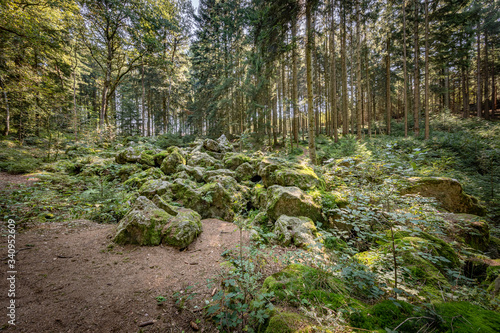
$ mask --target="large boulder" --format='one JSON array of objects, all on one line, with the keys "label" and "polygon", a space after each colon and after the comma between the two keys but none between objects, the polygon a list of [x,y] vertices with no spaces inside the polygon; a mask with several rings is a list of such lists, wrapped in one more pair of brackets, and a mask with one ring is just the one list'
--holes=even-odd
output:
[{"label": "large boulder", "polygon": [[405,188],[401,190],[401,194],[418,194],[425,197],[434,197],[441,205],[445,209],[454,213],[463,213],[472,214],[480,216],[483,216],[487,213],[485,207],[479,204],[476,198],[465,193],[461,185],[457,180],[443,177],[414,177],[408,179],[409,185]]},{"label": "large boulder", "polygon": [[227,176],[235,178],[236,172],[228,169],[218,169],[216,170],[212,170],[206,171],[204,177],[205,181],[212,177],[217,176]]},{"label": "large boulder", "polygon": [[219,218],[226,221],[232,221],[234,217],[234,197],[229,190],[225,188],[220,182],[211,182],[196,189],[196,183],[181,179],[177,179],[172,183],[171,187],[174,199],[175,199],[181,202],[183,206],[194,210],[200,214],[203,218]]},{"label": "large boulder", "polygon": [[239,181],[248,181],[253,179],[257,181],[261,179],[261,177],[257,175],[255,169],[247,162],[240,164],[235,170],[235,178]]},{"label": "large boulder", "polygon": [[119,224],[114,238],[114,242],[121,244],[154,245],[159,245],[162,240],[162,231],[164,227],[173,216],[158,207],[151,201],[142,195],[136,201],[129,213],[126,214]]},{"label": "large boulder", "polygon": [[129,147],[118,152],[115,157],[115,161],[119,164],[133,163],[137,163],[149,166],[154,166],[155,164],[153,155],[154,156],[156,152],[152,150],[148,150],[141,146],[136,146],[134,147]]},{"label": "large boulder", "polygon": [[277,237],[279,242],[286,246],[294,245],[298,247],[314,247],[317,230],[312,220],[306,217],[296,217],[281,215],[275,223],[274,232]]},{"label": "large boulder", "polygon": [[247,155],[240,153],[228,153],[224,156],[223,160],[225,167],[232,170],[236,170],[239,166],[245,163],[250,163],[253,159]]},{"label": "large boulder", "polygon": [[190,155],[190,156],[188,160],[187,165],[195,167],[195,166],[205,168],[210,168],[219,169],[223,167],[223,166],[222,162],[214,158],[206,153],[200,152],[195,152]]},{"label": "large boulder", "polygon": [[[277,220],[282,215],[299,217],[301,216],[310,218],[315,222],[324,220],[321,211],[321,206],[315,203],[312,197],[297,187],[286,187],[275,185],[268,188],[265,199],[267,214],[272,220]],[[261,202],[263,201],[259,200],[257,201]]]},{"label": "large boulder", "polygon": [[162,243],[179,248],[184,248],[191,244],[202,231],[202,227],[201,218],[199,214],[191,209],[179,208],[176,215],[169,219],[167,224],[162,228]]},{"label": "large boulder", "polygon": [[262,179],[264,186],[268,187],[273,185],[290,186],[295,186],[304,190],[308,190],[318,186],[321,182],[319,178],[313,170],[305,165],[293,164],[278,158],[266,158],[261,161],[258,166],[258,174]]},{"label": "large boulder", "polygon": [[179,165],[184,165],[186,164],[186,160],[180,150],[176,147],[170,147],[168,151],[169,152],[167,156],[163,159],[160,169],[167,175],[169,175],[175,173]]},{"label": "large boulder", "polygon": [[201,167],[195,167],[181,164],[177,167],[177,171],[180,172],[185,172],[189,177],[193,179],[197,182],[203,182],[205,173],[205,169]]},{"label": "large boulder", "polygon": [[167,181],[164,181],[160,179],[152,179],[148,180],[141,186],[139,190],[139,194],[148,198],[148,199],[152,199],[155,195],[157,195],[161,196],[167,193],[170,189],[170,185],[172,184]]},{"label": "large boulder", "polygon": [[133,188],[135,187],[140,188],[143,184],[149,180],[154,179],[162,179],[166,176],[165,175],[159,168],[148,168],[150,169],[133,174],[124,182],[124,186]]}]

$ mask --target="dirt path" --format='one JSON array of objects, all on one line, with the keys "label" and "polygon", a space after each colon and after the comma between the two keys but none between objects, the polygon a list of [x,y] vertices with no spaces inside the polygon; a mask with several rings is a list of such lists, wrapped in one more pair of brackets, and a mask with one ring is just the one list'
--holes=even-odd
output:
[{"label": "dirt path", "polygon": [[[202,220],[204,230],[200,237],[184,251],[162,246],[156,247],[119,246],[110,242],[115,225],[102,225],[86,220],[79,220],[61,223],[45,223],[16,235],[16,249],[32,247],[17,254],[16,268],[17,272],[16,293],[17,316],[16,327],[7,325],[6,313],[2,314],[0,330],[20,332],[140,332],[193,332],[189,321],[200,322],[201,331],[210,332],[215,329],[203,320],[201,312],[193,312],[176,308],[172,293],[190,285],[198,285],[200,292],[209,293],[205,281],[220,271],[221,253],[227,248],[235,248],[240,241],[239,232],[233,224],[214,219]],[[6,294],[8,287],[6,278],[7,262],[2,260],[3,272],[0,287],[2,295],[0,307],[5,311],[8,301]],[[0,246],[0,258],[7,255],[5,231]],[[155,298],[161,295],[169,299],[161,306],[157,305]],[[155,320],[153,325],[140,328],[139,323]],[[248,243],[248,236],[244,233],[243,242]]]}]

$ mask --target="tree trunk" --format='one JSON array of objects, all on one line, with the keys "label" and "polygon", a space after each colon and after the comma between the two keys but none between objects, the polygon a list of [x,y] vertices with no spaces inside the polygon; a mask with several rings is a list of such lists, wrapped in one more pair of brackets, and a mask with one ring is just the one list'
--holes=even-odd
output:
[{"label": "tree trunk", "polygon": [[[298,89],[297,56],[296,45],[293,46],[292,53],[292,95],[293,117],[293,139],[298,145],[299,136],[298,133],[299,112],[298,107]],[[297,27],[296,26],[297,22],[292,22],[292,43],[295,44],[296,42]],[[293,146],[293,141],[292,142],[292,148]]]},{"label": "tree trunk", "polygon": [[336,67],[336,61],[335,38],[335,23],[334,8],[332,8],[331,23],[331,31],[330,36],[331,50],[330,55],[331,63],[330,67],[331,73],[330,96],[331,104],[331,109],[333,124],[333,128],[334,138],[335,142],[338,142],[338,122],[337,99],[337,90]]},{"label": "tree trunk", "polygon": [[348,114],[347,86],[347,77],[346,54],[346,15],[345,2],[343,4],[342,24],[341,22],[342,28],[341,53],[342,78],[342,109],[343,107],[342,114],[342,133],[344,136],[348,134],[348,127],[349,123]]},{"label": "tree trunk", "polygon": [[403,102],[404,114],[404,133],[405,139],[408,135],[408,95],[407,97],[408,90],[408,84],[407,61],[407,56],[406,33],[406,0],[402,0],[404,1],[403,8],[403,64],[404,86]]},{"label": "tree trunk", "polygon": [[419,0],[415,0],[415,7],[414,12],[415,10],[414,33],[414,49],[415,54],[414,59],[415,64],[414,67],[414,106],[414,135],[419,137],[420,131],[419,123],[420,101],[420,82],[419,59],[419,46],[418,23],[418,8]]},{"label": "tree trunk", "polygon": [[356,71],[357,89],[356,87],[357,93],[357,98],[356,105],[357,109],[356,116],[356,124],[357,140],[361,141],[362,137],[361,129],[362,121],[362,106],[361,102],[362,98],[361,90],[362,86],[361,71],[361,40],[360,27],[361,23],[360,16],[360,7],[359,0],[356,0],[356,39],[357,47],[356,51],[357,67]]},{"label": "tree trunk", "polygon": [[0,85],[3,91],[3,94],[6,107],[6,111],[5,126],[4,136],[8,136],[10,131],[10,110],[8,98],[7,93],[3,84],[0,79]]},{"label": "tree trunk", "polygon": [[484,115],[485,119],[489,120],[490,118],[490,104],[488,99],[489,97],[489,89],[488,85],[489,81],[489,75],[488,54],[488,35],[485,31],[484,36],[485,53],[484,58]]},{"label": "tree trunk", "polygon": [[425,0],[425,95],[424,99],[425,111],[425,122],[424,139],[427,140],[429,139],[429,61],[428,57],[429,53],[429,46],[428,42],[429,36],[428,8],[428,0]]},{"label": "tree trunk", "polygon": [[387,53],[386,58],[386,110],[386,121],[387,135],[391,135],[391,123],[392,113],[391,106],[392,108],[391,97],[391,84],[390,79],[391,81],[390,72],[390,46],[391,38],[389,33],[388,32],[387,38],[387,42],[386,49]]},{"label": "tree trunk", "polygon": [[479,21],[477,27],[477,90],[476,94],[477,100],[476,105],[477,117],[481,117],[482,108],[481,105],[482,98],[481,93],[481,76],[480,69],[481,59],[480,50],[481,52],[480,43],[480,30],[481,26]]}]

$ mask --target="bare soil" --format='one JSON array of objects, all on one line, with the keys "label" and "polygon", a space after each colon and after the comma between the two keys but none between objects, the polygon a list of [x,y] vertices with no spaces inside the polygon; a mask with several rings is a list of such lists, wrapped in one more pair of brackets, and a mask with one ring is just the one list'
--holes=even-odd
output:
[{"label": "bare soil", "polygon": [[[227,249],[236,249],[239,244],[249,244],[248,233],[241,234],[234,224],[214,219],[207,219],[203,222],[203,233],[184,251],[166,246],[148,247],[116,245],[110,241],[117,226],[99,224],[86,220],[45,223],[33,226],[29,229],[18,232],[16,236],[16,250],[20,250],[16,258],[16,326],[9,325],[6,310],[9,301],[7,275],[7,241],[5,220],[1,226],[0,256],[3,270],[0,282],[1,302],[0,331],[15,332],[194,332],[191,321],[197,324],[200,332],[216,332],[212,323],[203,319],[202,301],[210,296],[213,287],[209,289],[207,280],[221,272],[223,259],[220,254]],[[183,309],[175,303],[174,293],[184,290],[189,285],[200,294]],[[6,184],[27,183],[26,176],[11,176],[20,178],[11,178],[2,174],[0,195]],[[157,305],[156,296],[164,296],[167,300],[161,305]],[[152,320],[153,324],[142,327],[140,325]]]}]

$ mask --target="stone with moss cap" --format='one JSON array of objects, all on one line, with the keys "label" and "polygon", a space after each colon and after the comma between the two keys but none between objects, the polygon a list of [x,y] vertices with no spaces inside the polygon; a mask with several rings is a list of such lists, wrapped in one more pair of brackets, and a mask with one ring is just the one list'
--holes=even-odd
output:
[{"label": "stone with moss cap", "polygon": [[176,216],[171,217],[161,231],[162,235],[162,243],[179,248],[184,248],[191,244],[202,231],[201,217],[198,213],[190,209],[178,208]]},{"label": "stone with moss cap", "polygon": [[132,175],[124,182],[124,186],[134,188],[134,187],[139,188],[147,181],[153,179],[161,179],[165,177],[165,174],[158,168],[149,168],[149,169],[136,173]]},{"label": "stone with moss cap", "polygon": [[467,194],[463,190],[462,185],[455,179],[440,177],[414,177],[408,179],[409,185],[401,190],[401,194],[418,194],[425,197],[434,197],[441,204],[443,208],[451,212],[472,214],[480,216],[484,216],[486,213],[486,208],[480,204],[476,198]]},{"label": "stone with moss cap", "polygon": [[[250,163],[245,162],[238,166],[235,170],[235,178],[239,181],[248,181],[253,179],[257,179],[255,178],[257,175],[255,169],[252,167]],[[254,180],[257,181],[259,180]]]},{"label": "stone with moss cap", "polygon": [[168,154],[163,160],[160,169],[167,175],[175,173],[179,165],[184,165],[186,164],[186,160],[185,158],[178,147],[169,147],[168,151],[167,149]]},{"label": "stone with moss cap", "polygon": [[224,164],[225,167],[232,170],[236,170],[239,166],[245,163],[250,163],[253,159],[247,155],[240,153],[228,153],[224,156],[223,160]]},{"label": "stone with moss cap", "polygon": [[196,166],[204,168],[208,168],[219,169],[223,167],[223,166],[222,162],[207,154],[208,153],[201,152],[197,152],[193,151],[193,152],[189,157],[187,163],[187,165],[192,166]]},{"label": "stone with moss cap", "polygon": [[150,166],[154,166],[155,165],[154,161],[154,157],[153,157],[156,152],[153,150],[149,150],[145,147],[141,146],[137,146],[133,147],[129,147],[120,151],[116,154],[115,159],[116,163],[120,164],[133,163],[138,163]]},{"label": "stone with moss cap", "polygon": [[281,215],[276,222],[273,231],[277,237],[278,241],[285,246],[294,245],[298,247],[304,247],[308,248],[315,246],[315,239],[317,236],[317,230],[312,220],[306,217],[292,217],[284,215]]},{"label": "stone with moss cap", "polygon": [[299,164],[293,164],[278,158],[265,158],[259,163],[257,172],[262,179],[264,186],[268,187],[273,185],[290,186],[295,186],[304,190],[308,190],[319,186],[322,182],[312,168]]},{"label": "stone with moss cap", "polygon": [[306,333],[315,331],[312,327],[310,323],[308,318],[304,316],[297,313],[291,312],[285,312],[275,311],[275,313],[270,317],[268,326],[265,331],[265,333]]},{"label": "stone with moss cap", "polygon": [[158,207],[151,201],[143,196],[139,196],[135,202],[130,212],[126,214],[117,227],[117,231],[113,240],[119,244],[155,245],[160,245],[162,238],[162,230],[172,216]]},{"label": "stone with moss cap", "polygon": [[301,216],[311,218],[314,222],[319,221],[323,221],[324,219],[321,213],[321,206],[315,203],[312,197],[297,187],[285,187],[277,185],[267,188],[266,199],[266,207],[268,216],[273,220],[277,220],[281,215],[294,216]]},{"label": "stone with moss cap", "polygon": [[169,192],[171,183],[167,181],[164,181],[160,179],[151,179],[149,180],[148,180],[140,187],[139,192],[141,196],[144,196],[148,198],[148,199],[152,199],[155,195],[159,195],[161,196]]}]

